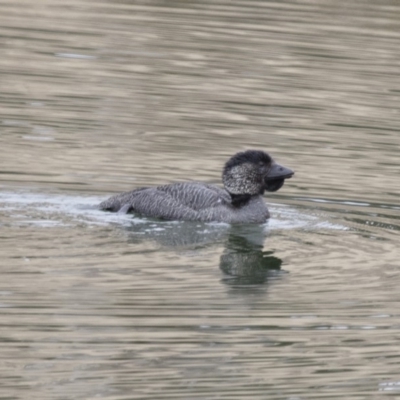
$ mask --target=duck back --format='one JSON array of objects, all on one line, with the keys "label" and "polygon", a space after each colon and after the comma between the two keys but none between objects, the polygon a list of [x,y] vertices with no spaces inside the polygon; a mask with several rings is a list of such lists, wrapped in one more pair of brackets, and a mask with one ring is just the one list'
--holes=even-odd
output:
[{"label": "duck back", "polygon": [[153,187],[148,187],[140,188],[114,196],[100,204],[100,208],[103,210],[128,213],[129,212],[136,212],[146,216],[171,220],[175,219],[182,220],[207,220],[206,214],[215,208],[222,205],[228,206],[230,202],[230,195],[224,190],[218,187],[198,182],[189,182],[185,183],[178,183]]}]

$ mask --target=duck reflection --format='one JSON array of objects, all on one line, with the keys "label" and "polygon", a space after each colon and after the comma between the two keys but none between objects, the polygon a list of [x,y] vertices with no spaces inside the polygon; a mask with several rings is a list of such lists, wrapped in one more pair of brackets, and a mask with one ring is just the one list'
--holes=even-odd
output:
[{"label": "duck reflection", "polygon": [[274,251],[263,251],[267,233],[265,225],[241,225],[209,224],[186,222],[173,223],[156,221],[135,225],[128,228],[130,235],[130,242],[139,243],[150,240],[170,249],[177,251],[197,250],[209,248],[215,246],[221,246],[225,249],[220,257],[219,266],[224,275],[222,281],[229,285],[250,285],[267,283],[268,278],[280,271],[282,263],[281,259],[273,255]]},{"label": "duck reflection", "polygon": [[265,283],[269,277],[281,269],[282,260],[277,257],[273,256],[273,251],[263,251],[264,240],[266,235],[262,229],[258,230],[257,227],[251,227],[245,228],[241,227],[236,230],[232,229],[229,233],[224,251],[220,258],[220,268],[225,275],[224,283],[235,285],[258,284]]}]

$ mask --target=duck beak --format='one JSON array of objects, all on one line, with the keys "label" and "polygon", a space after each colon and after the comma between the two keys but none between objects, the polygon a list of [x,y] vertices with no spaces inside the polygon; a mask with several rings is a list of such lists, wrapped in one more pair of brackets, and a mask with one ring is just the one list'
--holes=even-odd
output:
[{"label": "duck beak", "polygon": [[265,189],[272,192],[280,189],[283,185],[285,179],[289,179],[294,175],[294,171],[288,168],[275,163],[273,163],[270,169],[264,179],[265,185]]},{"label": "duck beak", "polygon": [[291,178],[294,174],[294,173],[295,172],[288,168],[275,163],[274,162],[267,174],[265,180],[269,181],[277,179],[287,179]]}]

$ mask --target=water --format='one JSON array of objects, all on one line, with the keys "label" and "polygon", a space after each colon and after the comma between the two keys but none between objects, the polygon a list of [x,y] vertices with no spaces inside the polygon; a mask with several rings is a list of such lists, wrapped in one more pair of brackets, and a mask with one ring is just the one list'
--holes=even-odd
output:
[{"label": "water", "polygon": [[[203,1],[69,1],[67,5],[53,0],[35,2],[16,0],[0,4],[1,70],[0,246],[0,399],[288,399],[375,399],[400,396],[400,358],[398,350],[400,319],[399,185],[400,67],[400,7],[397,1]],[[245,148],[264,149],[297,173],[281,190],[266,197],[273,218],[262,227],[154,221],[138,216],[101,213],[95,206],[110,195],[139,186],[195,179],[219,185],[221,168],[228,157]]]}]

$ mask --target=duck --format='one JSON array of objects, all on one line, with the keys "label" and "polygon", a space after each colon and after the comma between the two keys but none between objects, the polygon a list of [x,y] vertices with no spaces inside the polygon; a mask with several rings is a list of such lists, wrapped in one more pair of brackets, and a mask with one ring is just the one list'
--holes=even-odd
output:
[{"label": "duck", "polygon": [[294,171],[275,162],[269,154],[260,150],[247,150],[234,154],[225,164],[222,171],[222,180],[224,188],[206,183],[194,181],[175,183],[152,187],[140,187],[128,192],[117,194],[102,202],[99,206],[102,211],[138,214],[145,217],[167,220],[210,222],[219,222],[231,224],[263,224],[271,217],[268,208],[263,198],[265,191],[274,192],[280,189],[286,180],[294,176]]}]

